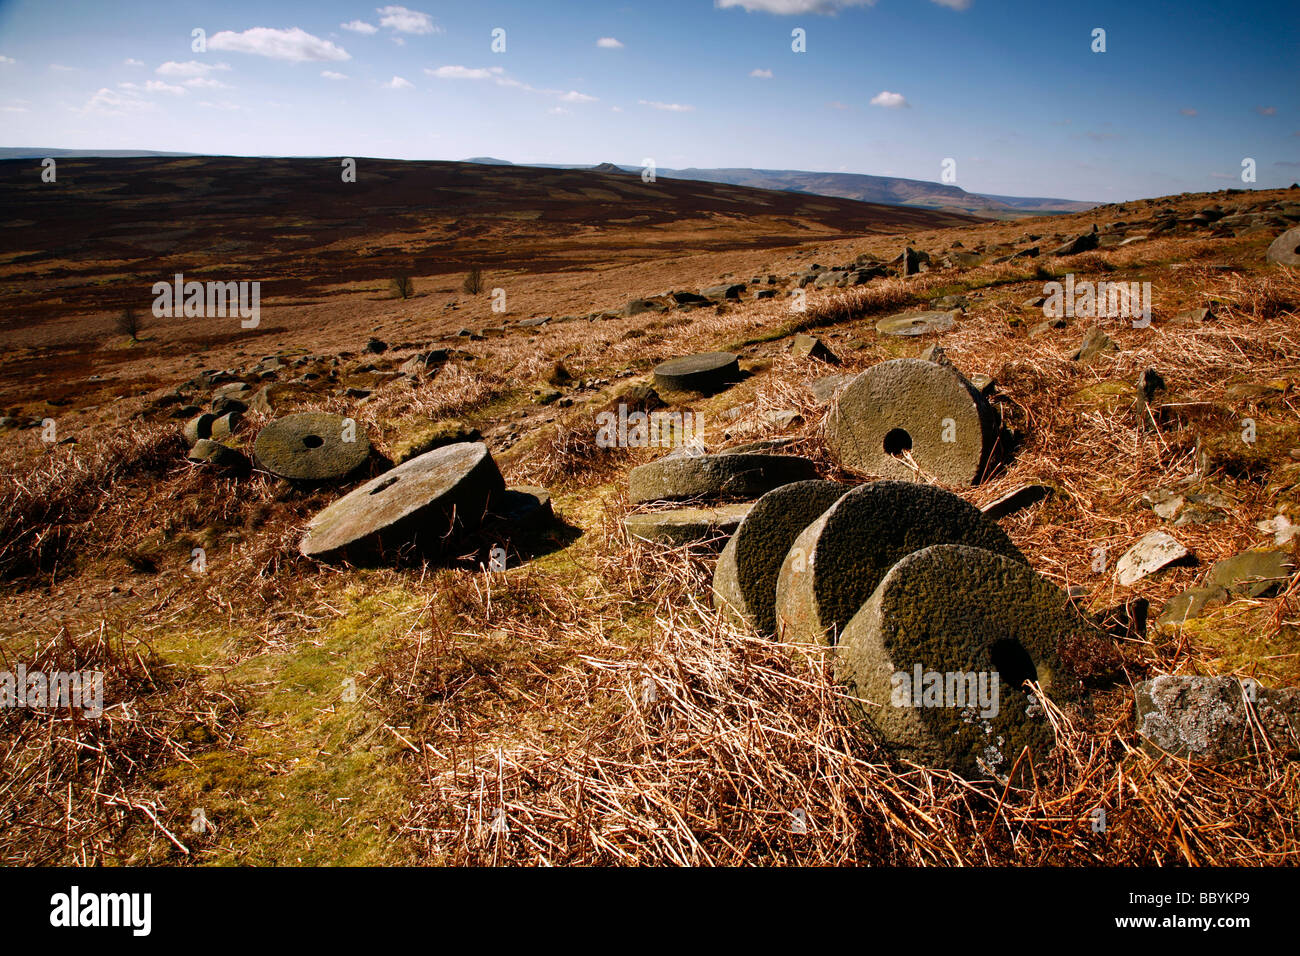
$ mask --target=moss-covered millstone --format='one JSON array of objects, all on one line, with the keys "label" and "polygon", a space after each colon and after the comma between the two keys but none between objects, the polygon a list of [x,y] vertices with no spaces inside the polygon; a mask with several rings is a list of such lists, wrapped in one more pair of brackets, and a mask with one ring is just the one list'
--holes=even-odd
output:
[{"label": "moss-covered millstone", "polygon": [[1300,689],[1287,688],[1271,690],[1232,678],[1164,675],[1139,683],[1135,689],[1137,727],[1144,749],[1156,756],[1164,753],[1203,762],[1218,762],[1242,757],[1266,746],[1258,733],[1262,729],[1270,747],[1293,755],[1300,746]]},{"label": "moss-covered millstone", "polygon": [[703,455],[673,454],[634,468],[629,474],[629,491],[632,502],[639,503],[661,500],[711,499],[754,499],[772,489],[793,482],[817,478],[815,465],[808,459],[796,456],[760,454],[725,454]]},{"label": "moss-covered millstone", "polygon": [[624,527],[632,537],[652,543],[674,546],[688,545],[706,541],[718,541],[733,534],[753,506],[748,503],[709,508],[683,508],[658,512],[629,515],[624,520]]},{"label": "moss-covered millstone", "polygon": [[795,482],[772,490],[759,499],[724,549],[716,565],[713,581],[714,605],[725,615],[763,634],[776,633],[775,607],[777,579],[784,558],[800,532],[849,490],[845,485],[830,481],[814,480]]},{"label": "moss-covered millstone", "polygon": [[405,548],[427,553],[437,552],[453,533],[476,527],[495,500],[505,491],[503,479],[484,443],[463,443],[432,450],[363,484],[319,513],[313,520],[299,547],[303,555],[326,560],[338,558],[362,559]]},{"label": "moss-covered millstone", "polygon": [[369,458],[371,446],[360,425],[335,414],[320,412],[304,412],[286,416],[270,423],[259,432],[254,443],[254,458],[260,467],[279,477],[295,481],[315,482],[341,479],[353,472]]},{"label": "moss-covered millstone", "polygon": [[655,386],[672,391],[690,391],[708,393],[720,390],[736,382],[739,378],[738,355],[727,352],[713,352],[673,359],[658,365],[654,370]]},{"label": "moss-covered millstone", "polygon": [[880,334],[909,337],[948,331],[955,327],[955,320],[960,311],[921,311],[897,314],[877,321],[876,329]]},{"label": "moss-covered millstone", "polygon": [[1060,655],[1060,647],[1087,626],[1070,606],[1067,595],[1019,561],[976,548],[959,545],[935,545],[910,554],[896,563],[845,629],[835,653],[835,673],[853,699],[846,706],[862,728],[901,758],[974,778],[987,775],[1005,779],[1025,747],[1038,762],[1054,747],[1054,734],[1041,705],[1023,683],[1034,680],[1057,706],[1077,698],[1081,685]]},{"label": "moss-covered millstone", "polygon": [[841,497],[799,534],[782,561],[776,585],[776,631],[784,640],[831,644],[871,595],[892,566],[908,554],[936,544],[962,544],[991,551],[1023,563],[1025,559],[1000,527],[963,499],[943,489],[909,482],[883,481],[859,486]]},{"label": "moss-covered millstone", "polygon": [[883,362],[862,373],[839,393],[828,417],[825,430],[827,446],[844,467],[861,474],[901,480],[915,480],[919,477],[902,456],[907,452],[926,476],[947,484],[975,484],[984,474],[997,439],[998,416],[983,396],[954,368],[936,363],[906,358]]}]

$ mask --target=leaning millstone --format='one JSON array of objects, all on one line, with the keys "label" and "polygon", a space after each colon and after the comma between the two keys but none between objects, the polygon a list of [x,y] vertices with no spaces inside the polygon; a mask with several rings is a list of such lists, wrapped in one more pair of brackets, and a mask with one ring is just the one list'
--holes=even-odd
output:
[{"label": "leaning millstone", "polygon": [[1290,555],[1282,551],[1270,549],[1246,551],[1215,563],[1210,570],[1207,586],[1224,588],[1230,596],[1255,598],[1271,597],[1284,588],[1295,568]]},{"label": "leaning millstone", "polygon": [[[914,480],[925,475],[946,484],[973,484],[982,477],[990,461],[998,433],[998,415],[991,405],[963,376],[950,366],[914,359],[895,359],[875,366],[861,374],[840,392],[826,421],[825,434],[829,450],[843,466],[858,473],[902,480]],[[908,451],[921,473],[920,477],[901,456]]]},{"label": "leaning millstone", "polygon": [[245,473],[251,470],[251,464],[245,455],[239,451],[209,439],[197,439],[187,456],[188,460],[197,464],[205,464],[227,473]]},{"label": "leaning millstone", "polygon": [[1242,757],[1271,747],[1294,755],[1300,735],[1300,689],[1264,689],[1251,679],[1240,681],[1232,677],[1161,676],[1135,686],[1137,728],[1145,750],[1154,755],[1164,754],[1206,762],[1218,762]]},{"label": "leaning millstone", "polygon": [[835,653],[835,675],[848,689],[848,709],[864,730],[900,758],[974,778],[987,775],[1006,780],[1025,748],[1037,763],[1054,747],[1056,737],[1036,693],[1024,684],[1032,680],[1055,705],[1076,699],[1081,684],[1059,652],[1062,646],[1087,635],[1083,619],[1072,609],[1067,595],[1023,563],[978,548],[937,544],[906,556],[893,566],[845,629]]},{"label": "leaning millstone", "polygon": [[981,513],[990,519],[997,520],[1012,515],[1045,499],[1054,490],[1049,486],[1038,484],[1025,484],[1011,491],[981,508]]},{"label": "leaning millstone", "polygon": [[741,499],[756,498],[773,488],[793,482],[817,478],[816,467],[811,460],[798,456],[757,454],[719,454],[709,455],[673,454],[634,468],[629,474],[629,493],[634,504],[660,500],[711,499]]},{"label": "leaning millstone", "polygon": [[849,489],[836,482],[816,480],[796,482],[772,490],[758,500],[736,533],[728,542],[717,562],[713,580],[714,605],[726,615],[765,635],[776,632],[775,604],[777,579],[783,560],[797,536]]},{"label": "leaning millstone", "polygon": [[281,478],[299,481],[320,481],[344,478],[361,466],[370,456],[370,443],[357,424],[334,414],[319,412],[301,412],[278,419],[265,426],[258,434],[253,446],[254,458],[260,467]]},{"label": "leaning millstone", "polygon": [[1021,562],[1025,560],[1004,531],[965,500],[941,488],[907,482],[884,481],[861,485],[844,495],[799,534],[783,559],[776,585],[777,634],[790,641],[834,644],[839,634],[895,563],[910,553],[935,544],[964,544],[990,551]]},{"label": "leaning millstone", "polygon": [[211,424],[209,436],[212,440],[222,441],[231,437],[234,433],[243,417],[241,412],[231,411],[215,419]]},{"label": "leaning millstone", "polygon": [[852,381],[855,376],[851,374],[835,374],[813,380],[808,386],[819,404],[829,404],[838,390]]},{"label": "leaning millstone", "polygon": [[1154,531],[1144,536],[1119,559],[1116,566],[1117,579],[1122,586],[1128,586],[1172,564],[1184,561],[1190,556],[1188,550],[1169,534],[1162,531]]},{"label": "leaning millstone", "polygon": [[193,444],[201,439],[207,439],[211,437],[213,422],[217,420],[215,415],[208,413],[201,413],[187,422],[183,428],[183,434],[187,442]]},{"label": "leaning millstone", "polygon": [[476,527],[497,498],[504,492],[504,481],[484,443],[461,443],[435,449],[370,480],[323,510],[313,519],[299,549],[306,556],[322,559],[370,557],[407,546],[423,552],[435,552],[456,531]]},{"label": "leaning millstone", "polygon": [[624,526],[631,537],[652,543],[679,546],[708,541],[717,541],[734,533],[752,507],[749,502],[712,508],[685,508],[649,513],[630,515],[624,519]]},{"label": "leaning millstone", "polygon": [[506,489],[492,504],[491,518],[512,530],[527,532],[537,531],[551,522],[554,516],[549,492],[542,488],[533,486],[515,486]]},{"label": "leaning millstone", "polygon": [[882,319],[876,325],[876,330],[882,334],[894,336],[915,336],[948,331],[954,327],[959,311],[924,311],[899,314]]},{"label": "leaning millstone", "polygon": [[1270,246],[1266,254],[1266,259],[1269,263],[1292,267],[1300,267],[1300,226],[1286,231],[1275,239]]},{"label": "leaning millstone", "polygon": [[739,379],[738,355],[727,352],[712,352],[670,360],[661,364],[654,369],[655,386],[674,391],[685,391],[708,392],[715,391],[734,383]]}]

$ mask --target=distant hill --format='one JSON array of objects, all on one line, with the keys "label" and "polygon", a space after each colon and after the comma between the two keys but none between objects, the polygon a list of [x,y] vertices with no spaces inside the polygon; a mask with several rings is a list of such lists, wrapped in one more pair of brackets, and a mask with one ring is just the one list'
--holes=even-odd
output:
[{"label": "distant hill", "polygon": [[58,158],[128,158],[151,157],[180,157],[194,155],[189,153],[153,151],[149,150],[75,149],[33,147],[0,147],[0,159],[37,159],[49,157]]}]

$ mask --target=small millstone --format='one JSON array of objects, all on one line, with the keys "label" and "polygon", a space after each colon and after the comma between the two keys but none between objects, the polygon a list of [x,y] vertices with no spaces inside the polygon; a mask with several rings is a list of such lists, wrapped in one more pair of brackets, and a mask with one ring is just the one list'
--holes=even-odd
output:
[{"label": "small millstone", "polygon": [[281,478],[298,481],[321,481],[341,479],[355,471],[370,457],[370,444],[359,423],[348,425],[342,416],[320,412],[304,412],[283,417],[268,424],[258,434],[253,446],[254,458],[260,467]]},{"label": "small millstone", "polygon": [[892,336],[917,336],[948,331],[954,327],[956,318],[960,315],[960,310],[952,311],[928,311],[897,314],[883,319],[876,323],[876,328],[879,333]]},{"label": "small millstone", "polygon": [[717,543],[735,532],[753,505],[746,503],[710,508],[685,508],[649,513],[630,515],[624,519],[624,525],[630,536],[648,542],[673,546],[689,545],[709,541]]},{"label": "small millstone", "polygon": [[654,369],[654,382],[656,387],[672,391],[691,391],[705,393],[721,390],[739,380],[738,356],[728,352],[713,352],[670,360],[661,364]]},{"label": "small millstone", "polygon": [[816,466],[809,460],[798,456],[755,454],[704,455],[674,454],[634,468],[629,475],[629,493],[634,504],[661,500],[710,499],[740,499],[755,498],[776,487],[796,481],[816,478]]}]

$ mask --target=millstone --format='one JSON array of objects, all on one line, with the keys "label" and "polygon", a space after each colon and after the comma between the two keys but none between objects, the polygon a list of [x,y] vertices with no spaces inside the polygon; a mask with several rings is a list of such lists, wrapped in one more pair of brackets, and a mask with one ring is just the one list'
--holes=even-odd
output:
[{"label": "millstone", "polygon": [[775,607],[777,579],[783,559],[799,533],[848,491],[847,487],[836,482],[816,480],[796,482],[772,490],[759,499],[724,549],[716,565],[713,581],[714,605],[724,614],[763,634],[776,633]]},{"label": "millstone", "polygon": [[183,434],[185,438],[191,445],[202,439],[210,439],[212,432],[212,426],[218,417],[209,413],[201,413],[188,421],[183,428]]},{"label": "millstone", "polygon": [[624,520],[624,526],[632,537],[658,544],[678,546],[730,536],[742,522],[753,505],[746,503],[710,508],[684,508],[651,513],[629,515]]},{"label": "millstone", "polygon": [[323,510],[313,519],[299,549],[304,555],[321,559],[367,557],[410,544],[423,551],[435,551],[452,532],[477,526],[493,501],[504,492],[504,481],[484,443],[462,443],[434,449],[365,483]]},{"label": "millstone", "polygon": [[947,484],[973,484],[983,475],[997,440],[998,414],[971,384],[950,366],[906,358],[883,362],[867,370],[844,387],[833,404],[824,429],[828,448],[844,467],[862,474],[902,480],[917,480],[917,474],[902,457],[906,451],[925,475]]},{"label": "millstone", "polygon": [[713,392],[734,383],[739,377],[738,355],[727,352],[713,352],[679,358],[662,363],[654,369],[654,378],[656,387],[677,391]]},{"label": "millstone", "polygon": [[535,531],[543,527],[553,519],[553,512],[550,493],[543,488],[532,486],[515,486],[507,489],[493,501],[491,518],[517,531]]},{"label": "millstone", "polygon": [[1293,267],[1300,267],[1300,227],[1295,227],[1286,231],[1275,239],[1268,248],[1265,259],[1270,263]]},{"label": "millstone", "polygon": [[761,454],[715,454],[711,455],[671,455],[634,468],[629,474],[629,493],[634,504],[660,500],[705,499],[741,499],[756,498],[773,488],[792,482],[816,478],[816,468],[810,460],[796,456]]},{"label": "millstone", "polygon": [[894,564],[910,553],[936,544],[962,544],[994,552],[1023,563],[1024,559],[1004,531],[962,498],[939,488],[907,482],[883,481],[859,486],[840,498],[798,535],[782,562],[776,588],[777,634],[790,641],[833,643]]},{"label": "millstone", "polygon": [[972,777],[987,775],[1005,778],[1025,747],[1037,762],[1054,746],[1054,734],[1041,705],[1022,684],[1033,679],[1056,705],[1075,698],[1080,684],[1059,654],[1061,644],[1087,627],[1070,607],[1066,594],[1020,562],[973,547],[940,544],[909,554],[894,566],[845,629],[835,655],[835,673],[851,695],[850,712],[872,736],[904,759]]},{"label": "millstone", "polygon": [[877,333],[894,336],[918,336],[930,333],[938,333],[948,331],[955,326],[956,311],[921,311],[893,315],[880,320],[876,325]]},{"label": "millstone", "polygon": [[[253,447],[254,457],[260,467],[282,478],[300,481],[320,481],[343,478],[363,464],[370,455],[370,443],[358,425],[345,428],[345,419],[338,415],[320,412],[301,412],[278,419],[265,426],[258,434]],[[344,441],[345,431],[353,437],[353,441]]]}]

